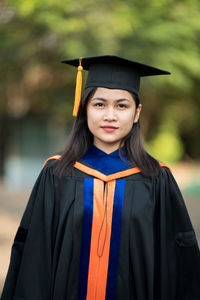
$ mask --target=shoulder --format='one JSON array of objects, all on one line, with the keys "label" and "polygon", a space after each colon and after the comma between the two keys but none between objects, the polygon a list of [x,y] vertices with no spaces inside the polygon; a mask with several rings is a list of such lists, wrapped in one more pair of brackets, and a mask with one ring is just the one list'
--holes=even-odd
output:
[{"label": "shoulder", "polygon": [[166,172],[166,170],[168,174],[169,170],[172,175],[172,171],[171,167],[170,167],[164,163],[160,162],[159,163],[161,168],[161,172]]},{"label": "shoulder", "polygon": [[176,180],[173,173],[172,168],[167,165],[160,163],[161,167],[159,172],[157,176],[156,177],[156,183],[160,186],[162,186],[165,190],[168,189],[174,194],[180,194],[180,189]]},{"label": "shoulder", "polygon": [[160,172],[159,172],[157,177],[159,177],[161,179],[166,180],[175,181],[175,180],[172,168],[170,168],[172,167],[163,163],[159,163],[161,168],[160,167]]},{"label": "shoulder", "polygon": [[62,156],[61,154],[57,154],[57,155],[50,156],[50,157],[46,159],[42,167],[42,169],[44,172],[48,172],[51,173],[52,176],[57,177],[61,179],[62,178],[68,177],[72,177],[72,169],[69,167],[65,169],[63,174],[60,177],[59,173],[60,167],[62,170],[63,164],[62,160]]},{"label": "shoulder", "polygon": [[49,168],[52,164],[53,163],[59,160],[60,160],[61,156],[62,155],[56,155],[52,156],[46,159],[42,167],[43,168]]},{"label": "shoulder", "polygon": [[58,161],[60,160],[61,156],[62,155],[55,155],[48,157],[44,162],[42,166],[41,164],[41,168],[40,175],[45,177],[48,176],[52,177],[54,174],[54,170],[56,166]]},{"label": "shoulder", "polygon": [[157,174],[154,178],[155,182],[159,184],[166,184],[164,185],[174,183],[176,184],[176,180],[175,180],[172,168],[167,164],[159,162],[160,166],[160,168]]}]

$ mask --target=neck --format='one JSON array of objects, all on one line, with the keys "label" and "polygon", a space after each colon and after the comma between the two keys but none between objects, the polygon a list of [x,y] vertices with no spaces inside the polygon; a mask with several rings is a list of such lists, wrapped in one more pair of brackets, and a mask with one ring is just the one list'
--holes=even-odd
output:
[{"label": "neck", "polygon": [[95,140],[93,144],[98,148],[108,154],[109,154],[117,150],[118,148],[119,150],[120,144],[120,143],[113,144],[105,143],[97,142]]}]

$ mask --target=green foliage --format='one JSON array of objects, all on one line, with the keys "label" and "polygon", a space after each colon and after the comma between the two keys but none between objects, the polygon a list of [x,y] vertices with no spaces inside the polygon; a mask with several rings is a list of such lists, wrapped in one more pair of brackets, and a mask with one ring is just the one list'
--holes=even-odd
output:
[{"label": "green foliage", "polygon": [[178,124],[175,120],[173,115],[173,111],[172,110],[168,108],[162,117],[162,122],[158,132],[154,138],[148,143],[146,147],[151,154],[158,159],[165,163],[173,163],[178,161],[182,158],[184,151],[184,146],[179,136],[179,131],[177,125]]},{"label": "green foliage", "polygon": [[152,155],[161,161],[167,163],[171,163],[179,161],[181,159],[183,152],[183,146],[179,138],[171,132],[160,132],[156,137],[156,138],[152,140],[147,148],[151,154]]}]

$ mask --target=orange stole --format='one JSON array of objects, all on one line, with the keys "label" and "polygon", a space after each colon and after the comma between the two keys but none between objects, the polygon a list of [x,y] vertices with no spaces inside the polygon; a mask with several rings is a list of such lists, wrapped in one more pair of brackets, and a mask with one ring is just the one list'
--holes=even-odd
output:
[{"label": "orange stole", "polygon": [[[93,209],[93,215],[92,228],[90,250],[89,268],[88,273],[87,295],[86,300],[101,300],[105,299],[106,293],[107,278],[109,258],[112,221],[113,207],[115,186],[116,180],[111,181],[107,183],[108,187],[107,202],[106,203],[106,189],[105,188],[105,193],[103,192],[104,188],[104,182],[98,179],[94,179]],[[105,212],[107,203],[107,215]],[[108,219],[106,221],[106,214]]]}]

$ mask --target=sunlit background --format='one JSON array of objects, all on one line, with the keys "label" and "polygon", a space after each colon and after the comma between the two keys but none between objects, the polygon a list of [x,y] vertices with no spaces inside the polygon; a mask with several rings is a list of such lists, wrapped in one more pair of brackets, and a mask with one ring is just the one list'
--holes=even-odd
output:
[{"label": "sunlit background", "polygon": [[[76,72],[75,68],[59,63],[62,59],[109,54],[117,55],[152,65],[171,72],[171,76],[161,76],[142,79],[141,90],[141,100],[143,107],[141,118],[141,129],[146,149],[155,157],[170,166],[182,192],[199,242],[200,240],[200,101],[200,0],[133,0],[129,1],[113,0],[83,0],[79,1],[65,0],[1,0],[0,5],[0,206],[0,291],[4,281],[8,266],[12,242],[31,190],[45,160],[55,152],[64,148],[73,120],[72,113]],[[88,74],[84,71],[84,83]]]}]

